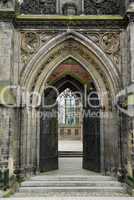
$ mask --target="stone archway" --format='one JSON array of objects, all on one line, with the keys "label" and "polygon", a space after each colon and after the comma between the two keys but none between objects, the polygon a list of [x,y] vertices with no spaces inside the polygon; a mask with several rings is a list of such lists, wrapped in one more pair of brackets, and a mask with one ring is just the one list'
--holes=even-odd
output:
[{"label": "stone archway", "polygon": [[[120,88],[119,74],[117,69],[110,59],[107,56],[98,46],[89,39],[79,33],[69,31],[71,32],[64,33],[57,36],[51,40],[37,52],[22,72],[21,77],[21,85],[22,85],[28,89],[30,89],[32,82],[34,78],[38,74],[38,76],[42,73],[38,73],[43,71],[45,65],[49,67],[50,67],[51,61],[53,61],[53,65],[54,67],[50,70],[54,70],[55,67],[64,60],[68,57],[71,56],[73,57],[85,67],[86,67],[87,63],[90,65],[90,73],[95,77],[95,73],[91,71],[98,71],[102,73],[104,72],[104,73],[107,78],[107,82],[111,82],[111,88],[112,94],[117,93]],[[74,50],[74,48],[77,54],[73,54]],[[81,53],[83,53],[81,57],[80,56]],[[80,60],[79,59],[81,58],[84,58]],[[93,64],[94,70],[92,67]],[[66,51],[67,49],[67,53],[65,53]],[[73,52],[69,52],[72,50]],[[98,68],[97,70],[97,66],[98,64]],[[59,57],[56,59],[54,58]],[[67,40],[67,45],[66,43]],[[84,61],[86,60],[87,62]]]},{"label": "stone archway", "polygon": [[[26,67],[22,73],[20,83],[27,91],[32,92],[38,92],[41,96],[47,83],[48,78],[57,67],[61,63],[65,60],[70,57],[74,59],[82,65],[87,71],[91,76],[95,83],[97,90],[100,95],[101,103],[103,110],[103,115],[108,114],[106,119],[102,116],[100,128],[101,136],[101,155],[102,153],[101,162],[101,171],[106,172],[117,171],[120,166],[120,150],[118,146],[119,137],[118,115],[113,107],[114,98],[120,89],[119,78],[118,71],[112,62],[101,49],[90,40],[78,33],[74,32],[68,32],[58,36],[53,39],[40,49]],[[31,139],[28,144],[24,144],[24,138],[22,138],[24,148],[22,148],[20,156],[24,159],[21,162],[22,168],[26,165],[30,166],[31,169],[36,168],[37,172],[39,169],[39,135],[40,129],[39,116],[38,118],[39,113],[38,109],[33,109],[29,111],[30,113],[30,120],[27,126],[27,133],[22,133],[23,137],[27,134]],[[35,146],[32,151],[28,151],[31,147],[31,141]],[[32,98],[32,103],[36,104],[37,98],[36,97]],[[29,160],[29,163],[25,163],[25,160]],[[118,158],[114,156],[118,154]],[[24,120],[25,122],[25,116],[23,116]],[[27,157],[31,158],[30,161]],[[24,160],[25,155],[26,157]]]},{"label": "stone archway", "polygon": [[[95,108],[90,106],[86,97],[86,95],[96,95],[96,89],[93,82],[88,73],[82,66],[73,64],[70,69],[68,64],[67,67],[68,72],[66,75],[66,70],[64,65],[60,65],[65,69],[56,78],[56,74],[61,70],[60,66],[59,66],[51,76],[48,81],[49,85],[46,88],[43,95],[44,98],[42,98],[45,106],[41,105],[41,111],[42,115],[40,122],[41,122],[40,141],[40,168],[41,172],[44,172],[53,170],[58,169],[58,119],[57,110],[58,104],[55,105],[57,92],[55,90],[60,94],[66,89],[70,89],[73,93],[71,93],[77,96],[80,100],[81,104],[82,128],[81,132],[83,140],[81,141],[83,144],[83,168],[97,172],[100,172],[100,155],[101,157],[100,150],[100,118],[98,115],[100,112],[100,106]],[[81,73],[79,74],[72,74],[76,71]],[[92,101],[95,103],[96,99],[94,100],[89,100]],[[80,78],[77,81],[76,76]],[[61,75],[65,75],[62,79]],[[98,99],[97,102],[99,102],[98,97],[94,97]],[[75,66],[77,68],[74,70]],[[51,106],[49,105],[54,104]]]}]

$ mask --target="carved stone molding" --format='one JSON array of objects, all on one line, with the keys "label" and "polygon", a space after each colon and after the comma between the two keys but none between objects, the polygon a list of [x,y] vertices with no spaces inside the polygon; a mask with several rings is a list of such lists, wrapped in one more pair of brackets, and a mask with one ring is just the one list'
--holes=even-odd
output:
[{"label": "carved stone molding", "polygon": [[23,51],[30,54],[33,54],[39,46],[39,41],[40,43],[38,35],[34,32],[27,32],[25,33],[24,33],[22,37],[22,41],[20,42],[22,42],[21,46]]},{"label": "carved stone molding", "polygon": [[105,52],[109,54],[113,54],[117,52],[119,49],[120,44],[119,35],[116,33],[106,33],[103,35],[102,36],[100,43],[101,46]]},{"label": "carved stone molding", "polygon": [[56,35],[56,32],[50,32],[52,33],[46,32],[42,32],[44,31],[38,32],[30,31],[28,32],[21,32],[21,60],[23,65],[27,64],[30,59],[32,56],[32,55],[36,53],[41,46],[51,39]]},{"label": "carved stone molding", "polygon": [[21,8],[20,8],[22,13],[27,14],[56,14],[56,0],[23,0],[23,3],[21,4]]},{"label": "carved stone molding", "polygon": [[87,32],[86,34],[85,32],[85,36],[89,38],[90,39],[102,49],[110,58],[117,66],[120,64],[120,33],[118,32],[110,32],[98,33],[94,32],[94,33]]},{"label": "carved stone molding", "polygon": [[[58,11],[58,9],[62,7],[64,2],[65,3],[72,5],[74,2],[76,6],[76,10],[80,11],[76,14],[82,14],[82,9],[84,13],[84,14],[91,15],[110,15],[119,14],[123,13],[123,12],[125,8],[125,1],[123,0],[84,0],[84,11],[82,5],[82,0],[79,1],[79,5],[78,3],[77,5],[78,1],[71,0],[67,1],[47,0],[23,0],[23,1],[20,6],[21,13],[28,14],[59,14]],[[63,12],[60,11],[61,14],[66,14],[64,15],[68,14]],[[57,5],[58,3],[58,7],[57,9]]]},{"label": "carved stone molding", "polygon": [[[43,72],[44,68],[61,55],[64,57],[68,54],[75,55],[75,52],[77,52],[77,54],[82,55],[82,57],[93,65],[103,79],[103,80],[105,84],[106,90],[109,91],[110,91],[110,87],[107,81],[106,75],[105,74],[102,70],[98,65],[95,60],[89,53],[89,50],[85,47],[81,45],[72,39],[70,39],[66,41],[65,40],[64,44],[59,45],[57,48],[52,51],[49,57],[49,59],[46,59],[40,68],[40,69],[37,74],[35,79],[33,79],[31,90],[34,91],[36,86],[38,85],[38,81],[40,76]],[[109,92],[108,91],[109,99],[111,100],[112,99],[110,95],[112,94]],[[111,101],[110,101],[110,105],[111,105]]]},{"label": "carved stone molding", "polygon": [[[58,34],[58,32],[51,32],[43,31],[45,32],[35,31],[31,32],[21,32],[21,60],[23,65],[26,65],[34,53],[35,54],[38,50],[39,48]],[[83,33],[82,31],[82,35],[83,34],[90,39],[102,49],[117,66],[120,64],[120,33],[116,32],[106,32],[102,33],[94,32],[89,32]],[[68,44],[65,43],[64,48],[67,50],[71,51],[75,49],[76,51],[76,47],[74,46],[73,45],[73,41],[72,44],[70,39],[70,43],[68,40]],[[50,57],[48,60],[51,59]],[[69,47],[70,45],[70,49]]]}]

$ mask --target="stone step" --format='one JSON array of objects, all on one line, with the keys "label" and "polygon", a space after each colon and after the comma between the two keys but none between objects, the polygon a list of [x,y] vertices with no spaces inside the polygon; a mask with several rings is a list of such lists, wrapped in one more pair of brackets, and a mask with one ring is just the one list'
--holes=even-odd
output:
[{"label": "stone step", "polygon": [[125,187],[114,178],[109,176],[104,176],[99,174],[91,175],[53,175],[49,175],[46,173],[40,175],[32,177],[28,180],[22,183],[21,186],[18,191],[14,196],[15,197],[53,197],[51,196],[58,197],[64,197],[75,196],[73,197],[80,196],[78,197],[84,196],[82,197],[87,196],[87,197],[92,196],[123,196],[127,195]]},{"label": "stone step", "polygon": [[69,158],[74,157],[82,157],[83,156],[83,152],[81,151],[59,151],[58,153],[59,157],[68,157],[66,158],[71,157]]},{"label": "stone step", "polygon": [[107,192],[108,191],[102,192],[90,192],[92,191],[88,192],[65,192],[67,191],[62,192],[58,192],[54,191],[54,192],[38,193],[21,193],[23,192],[19,193],[17,193],[12,197],[15,198],[25,198],[26,200],[26,196],[28,198],[32,198],[32,199],[36,198],[39,199],[41,197],[46,197],[45,200],[47,200],[47,197],[52,200],[52,198],[60,200],[58,199],[61,197],[63,197],[62,200],[66,198],[67,199],[71,198],[71,200],[74,199],[76,200],[76,197],[80,198],[77,200],[81,200],[83,196],[84,199],[82,200],[86,200],[85,199],[86,196],[88,200],[91,198],[89,197],[129,197],[129,195],[125,193],[127,192],[122,191],[122,192],[109,191]]},{"label": "stone step", "polygon": [[65,181],[61,180],[63,181],[27,181],[22,183],[21,186],[22,187],[47,187],[45,186],[50,187],[55,187],[55,186],[59,187],[61,186],[66,187],[71,186],[69,187],[74,187],[78,186],[83,187],[89,186],[90,187],[118,187],[122,186],[122,184],[118,182],[112,181]]},{"label": "stone step", "polygon": [[30,193],[34,195],[34,194],[38,193],[38,194],[42,193],[43,194],[51,192],[69,192],[67,193],[73,192],[77,192],[75,193],[79,192],[79,193],[83,192],[94,193],[94,192],[99,193],[108,192],[106,193],[111,192],[121,192],[121,193],[125,192],[123,187],[20,187],[19,192],[20,193],[26,193],[26,194]]},{"label": "stone step", "polygon": [[101,175],[93,176],[69,176],[71,175],[66,176],[62,175],[64,176],[51,176],[43,175],[45,176],[41,175],[43,176],[36,176],[31,178],[30,180],[33,181],[71,181],[69,180],[74,181],[115,181],[115,178],[108,176],[99,176]]}]

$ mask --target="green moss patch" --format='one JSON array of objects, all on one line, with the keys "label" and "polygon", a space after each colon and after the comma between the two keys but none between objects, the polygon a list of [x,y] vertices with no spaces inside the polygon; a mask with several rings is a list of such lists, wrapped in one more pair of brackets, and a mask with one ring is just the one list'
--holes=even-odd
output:
[{"label": "green moss patch", "polygon": [[72,21],[76,20],[80,21],[87,20],[123,20],[123,17],[119,15],[87,15],[75,16],[71,16],[55,15],[17,15],[16,18],[18,20],[45,20],[43,21],[48,20],[59,20]]},{"label": "green moss patch", "polygon": [[15,96],[11,90],[11,89],[6,86],[2,85],[0,85],[0,104],[5,105],[15,105],[16,104],[16,100]]}]

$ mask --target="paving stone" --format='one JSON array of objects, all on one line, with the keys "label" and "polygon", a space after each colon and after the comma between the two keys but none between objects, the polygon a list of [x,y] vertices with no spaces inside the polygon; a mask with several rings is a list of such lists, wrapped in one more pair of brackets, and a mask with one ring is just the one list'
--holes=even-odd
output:
[{"label": "paving stone", "polygon": [[22,183],[20,188],[16,194],[13,196],[18,198],[23,197],[77,197],[84,197],[97,196],[95,197],[102,196],[116,196],[120,197],[128,196],[126,193],[125,189],[122,184],[118,182],[115,178],[108,176],[104,176],[98,173],[93,172],[82,169],[81,165],[82,163],[82,159],[80,158],[61,158],[60,161],[60,169],[58,170],[42,174],[31,178]]}]

